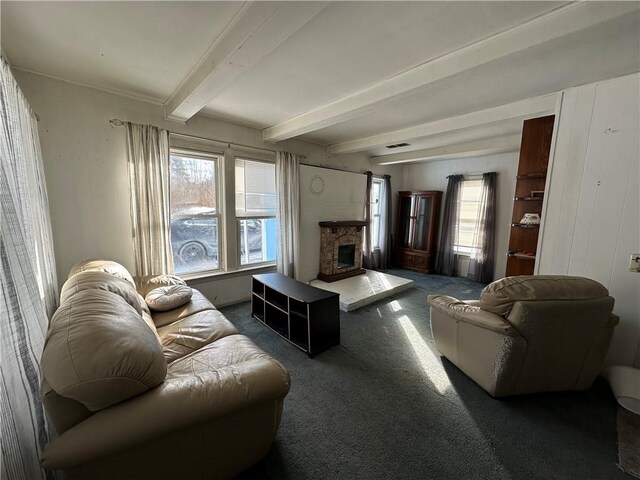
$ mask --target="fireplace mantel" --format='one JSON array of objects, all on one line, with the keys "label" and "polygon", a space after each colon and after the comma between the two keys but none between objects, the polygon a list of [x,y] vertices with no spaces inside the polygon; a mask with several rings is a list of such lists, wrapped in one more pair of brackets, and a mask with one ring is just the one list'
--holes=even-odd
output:
[{"label": "fireplace mantel", "polygon": [[319,226],[328,228],[349,227],[362,227],[367,226],[367,221],[350,220],[352,221],[323,221],[319,222]]}]

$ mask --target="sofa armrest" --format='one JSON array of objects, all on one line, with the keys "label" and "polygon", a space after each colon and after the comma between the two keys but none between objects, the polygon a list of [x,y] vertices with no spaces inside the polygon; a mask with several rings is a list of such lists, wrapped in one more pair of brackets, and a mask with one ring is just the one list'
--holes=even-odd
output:
[{"label": "sofa armrest", "polygon": [[428,295],[427,302],[431,307],[448,316],[452,319],[458,322],[464,322],[502,334],[510,336],[520,336],[516,329],[502,317],[482,309],[476,305],[476,301],[465,302],[449,296],[443,295]]},{"label": "sofa armrest", "polygon": [[152,439],[254,406],[283,399],[289,391],[290,379],[288,372],[280,363],[270,358],[257,358],[251,360],[207,372],[169,378],[160,386],[134,398],[100,411],[66,431],[46,445],[42,454],[42,467],[49,469],[64,469],[109,456],[121,451],[140,445]]}]

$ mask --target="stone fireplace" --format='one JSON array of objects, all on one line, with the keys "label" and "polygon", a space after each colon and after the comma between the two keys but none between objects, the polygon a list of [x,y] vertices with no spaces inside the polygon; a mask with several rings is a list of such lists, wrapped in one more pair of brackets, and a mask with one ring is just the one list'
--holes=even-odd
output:
[{"label": "stone fireplace", "polygon": [[327,283],[365,273],[362,267],[362,247],[363,227],[368,224],[363,221],[324,221],[319,223],[321,231],[320,273],[317,278]]}]

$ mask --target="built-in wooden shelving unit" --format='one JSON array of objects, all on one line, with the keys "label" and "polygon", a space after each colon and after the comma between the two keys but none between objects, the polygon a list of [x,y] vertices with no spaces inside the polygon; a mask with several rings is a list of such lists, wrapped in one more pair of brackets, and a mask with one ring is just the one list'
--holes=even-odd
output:
[{"label": "built-in wooden shelving unit", "polygon": [[506,271],[506,276],[521,275],[531,275],[534,271],[539,230],[539,224],[520,223],[526,212],[541,215],[542,210],[554,121],[554,115],[524,121],[518,171],[516,179],[516,188],[513,205],[512,219]]}]

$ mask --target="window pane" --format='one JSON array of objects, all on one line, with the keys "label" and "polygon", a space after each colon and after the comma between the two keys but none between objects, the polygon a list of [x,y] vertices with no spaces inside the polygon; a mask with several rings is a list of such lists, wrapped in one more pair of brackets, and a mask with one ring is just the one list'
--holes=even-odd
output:
[{"label": "window pane", "polygon": [[215,159],[199,158],[172,154],[170,165],[170,201],[171,223],[171,239],[175,270],[179,274],[219,269],[218,252],[218,230],[216,178],[216,167],[217,163]]},{"label": "window pane", "polygon": [[173,218],[171,222],[171,236],[174,264],[176,273],[190,273],[217,269],[219,265],[218,258],[218,217],[202,215],[190,216]]},{"label": "window pane", "polygon": [[216,213],[217,209],[216,174],[216,160],[194,158],[172,154],[170,165],[170,196],[171,214],[209,214]]},{"label": "window pane", "polygon": [[260,162],[242,159],[236,159],[235,166],[236,198],[236,216],[240,217],[275,216],[276,201],[275,180],[275,165],[271,163]]},{"label": "window pane", "polygon": [[372,221],[372,243],[373,248],[379,248],[380,222],[380,215],[375,215],[373,216]]},{"label": "window pane", "polygon": [[276,222],[275,218],[269,218],[265,219],[246,219],[238,220],[239,227],[240,249],[240,264],[243,265],[271,261],[275,261],[276,255]]},{"label": "window pane", "polygon": [[482,192],[482,180],[465,180],[462,185],[461,198],[459,203],[458,222],[456,226],[457,238],[457,243],[453,250],[457,253],[470,255],[475,249],[473,243],[479,212],[479,208]]},{"label": "window pane", "polygon": [[371,196],[371,206],[373,214],[379,213],[380,203],[380,192],[381,182],[373,181],[372,185]]}]

